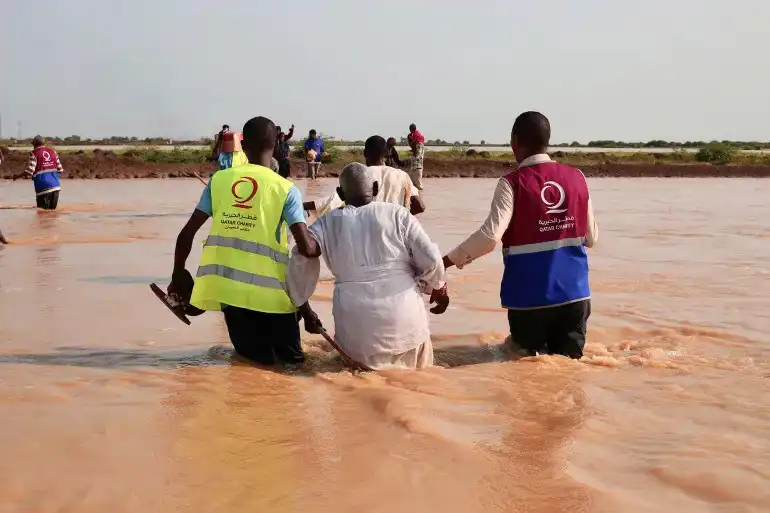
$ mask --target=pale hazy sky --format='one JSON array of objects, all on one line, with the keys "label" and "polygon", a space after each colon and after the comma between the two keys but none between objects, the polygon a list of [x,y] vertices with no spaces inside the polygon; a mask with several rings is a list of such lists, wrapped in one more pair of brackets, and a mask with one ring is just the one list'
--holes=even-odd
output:
[{"label": "pale hazy sky", "polygon": [[526,2],[515,0],[384,0],[376,3],[364,0],[0,0],[0,104],[4,136],[16,136],[16,120],[23,120],[23,135],[144,136],[198,137],[213,134],[223,122],[238,128],[251,116],[264,115],[287,128],[293,122],[302,136],[311,128],[340,137],[355,139],[374,134],[403,136],[413,120],[428,138],[506,141],[515,116],[523,110],[540,110],[551,119],[554,141],[602,139],[647,140],[770,139],[770,0],[546,0]]}]

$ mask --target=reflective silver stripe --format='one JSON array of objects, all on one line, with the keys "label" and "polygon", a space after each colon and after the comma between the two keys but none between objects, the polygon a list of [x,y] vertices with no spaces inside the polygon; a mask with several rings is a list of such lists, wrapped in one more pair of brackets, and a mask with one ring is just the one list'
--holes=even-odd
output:
[{"label": "reflective silver stripe", "polygon": [[280,290],[286,290],[285,283],[276,278],[264,276],[243,271],[222,265],[214,264],[209,264],[198,267],[197,277],[212,276],[220,276],[235,281],[251,285]]},{"label": "reflective silver stripe", "polygon": [[233,237],[227,237],[223,236],[211,235],[206,239],[205,246],[213,246],[226,247],[235,249],[250,253],[268,257],[277,262],[283,264],[288,264],[289,260],[289,255],[277,251],[265,245],[258,243]]},{"label": "reflective silver stripe", "polygon": [[580,237],[578,238],[572,238],[550,241],[520,246],[515,246],[503,248],[503,252],[504,256],[527,254],[548,251],[566,247],[581,246],[585,244],[585,237]]}]

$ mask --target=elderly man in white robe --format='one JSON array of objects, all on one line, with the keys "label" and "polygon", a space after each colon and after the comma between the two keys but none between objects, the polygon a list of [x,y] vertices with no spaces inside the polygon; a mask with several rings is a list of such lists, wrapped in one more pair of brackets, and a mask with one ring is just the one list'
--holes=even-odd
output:
[{"label": "elderly man in white robe", "polygon": [[[355,162],[345,167],[340,176],[340,187],[336,190],[347,206],[327,213],[309,227],[310,234],[318,243],[321,254],[335,279],[333,306],[336,342],[353,361],[372,370],[425,368],[433,365],[433,350],[430,336],[428,315],[421,294],[430,295],[430,304],[437,303],[431,311],[436,314],[442,314],[449,305],[442,256],[438,248],[429,238],[420,224],[407,209],[399,205],[375,201],[379,186],[366,166]],[[307,258],[294,251],[288,267],[287,276],[289,292],[295,304],[305,304],[314,292],[320,274],[320,260]]]}]

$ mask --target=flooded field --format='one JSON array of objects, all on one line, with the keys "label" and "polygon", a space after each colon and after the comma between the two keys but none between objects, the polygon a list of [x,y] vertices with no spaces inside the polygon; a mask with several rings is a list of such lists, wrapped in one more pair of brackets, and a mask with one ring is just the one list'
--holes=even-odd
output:
[{"label": "flooded field", "polygon": [[[427,371],[351,375],[321,340],[303,333],[310,358],[307,368],[292,374],[259,370],[233,359],[222,316],[208,312],[185,327],[154,298],[147,284],[169,280],[175,236],[196,204],[202,187],[198,180],[64,181],[58,213],[37,213],[30,182],[0,183],[0,227],[12,245],[0,248],[0,440],[0,511],[5,512],[377,512],[764,512],[770,510],[770,397],[768,393],[770,342],[770,181],[743,179],[592,179],[590,183],[601,234],[591,259],[594,300],[586,357],[579,363],[555,356],[508,361],[499,347],[508,327],[497,297],[502,266],[498,251],[464,269],[450,271],[451,310],[431,321],[438,367]],[[486,216],[495,180],[427,179],[423,224],[444,252],[470,234]],[[323,282],[312,302],[330,331],[332,283]],[[297,183],[306,198],[314,199],[333,190],[334,180]],[[197,244],[188,267],[193,270],[201,249]]]}]

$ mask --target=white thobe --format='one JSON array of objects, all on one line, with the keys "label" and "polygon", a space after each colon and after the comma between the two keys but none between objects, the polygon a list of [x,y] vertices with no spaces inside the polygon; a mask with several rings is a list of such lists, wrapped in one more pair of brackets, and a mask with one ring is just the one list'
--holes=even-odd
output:
[{"label": "white thobe", "polygon": [[[389,203],[374,202],[359,208],[349,206],[329,212],[308,228],[318,243],[327,266],[335,278],[333,309],[336,341],[352,359],[378,370],[383,368],[427,366],[416,362],[429,354],[432,363],[428,314],[422,296],[444,286],[445,274],[441,252],[429,238],[419,222],[403,207]],[[320,274],[320,260],[304,258],[294,249],[286,272],[289,292],[295,304],[301,305],[312,296]]]}]

